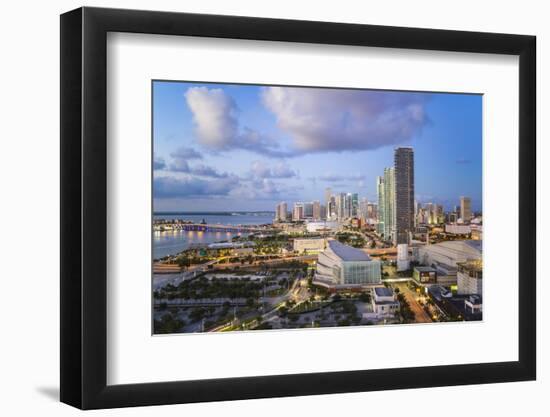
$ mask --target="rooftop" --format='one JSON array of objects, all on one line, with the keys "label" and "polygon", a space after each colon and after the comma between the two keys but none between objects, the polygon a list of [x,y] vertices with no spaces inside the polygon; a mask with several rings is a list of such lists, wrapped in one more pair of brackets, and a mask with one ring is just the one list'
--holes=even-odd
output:
[{"label": "rooftop", "polygon": [[436,269],[431,267],[425,266],[415,266],[414,269],[420,272],[436,272]]},{"label": "rooftop", "polygon": [[392,297],[393,295],[393,290],[389,288],[385,287],[375,287],[374,290],[377,296],[382,297]]},{"label": "rooftop", "polygon": [[361,250],[343,244],[336,240],[329,240],[328,245],[333,252],[344,261],[370,261],[371,259],[369,255]]}]

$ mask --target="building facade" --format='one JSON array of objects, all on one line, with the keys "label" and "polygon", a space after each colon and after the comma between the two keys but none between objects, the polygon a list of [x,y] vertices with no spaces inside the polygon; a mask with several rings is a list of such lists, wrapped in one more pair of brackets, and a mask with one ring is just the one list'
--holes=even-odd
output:
[{"label": "building facade", "polygon": [[383,218],[384,230],[383,232],[384,240],[395,242],[395,202],[396,204],[395,195],[395,169],[393,168],[385,168],[384,173],[384,203]]},{"label": "building facade", "polygon": [[340,289],[369,286],[381,283],[381,264],[379,260],[372,260],[369,255],[361,250],[345,245],[335,240],[328,240],[327,245],[325,250],[318,255],[317,268],[313,281],[314,284],[336,290]]},{"label": "building facade", "polygon": [[461,295],[475,295],[482,296],[482,262],[480,259],[475,261],[470,261],[458,263],[457,280],[457,293]]},{"label": "building facade", "polygon": [[280,202],[276,207],[275,217],[275,221],[281,222],[285,222],[287,219],[287,210],[288,212],[287,203],[285,202]]},{"label": "building facade", "polygon": [[400,147],[395,149],[394,155],[395,183],[395,244],[409,243],[410,235],[414,230],[414,150],[410,147]]},{"label": "building facade", "polygon": [[379,235],[383,235],[385,226],[384,225],[384,204],[385,200],[384,193],[384,177],[378,176],[376,180],[377,200],[378,198],[377,217],[378,221],[377,226],[377,232]]},{"label": "building facade", "polygon": [[460,216],[463,222],[465,222],[465,223],[470,221],[472,216],[471,207],[471,200],[469,197],[461,196],[460,199]]},{"label": "building facade", "polygon": [[294,239],[293,244],[293,251],[300,253],[318,252],[324,250],[326,246],[326,240],[317,238],[318,239],[312,238],[314,239]]}]

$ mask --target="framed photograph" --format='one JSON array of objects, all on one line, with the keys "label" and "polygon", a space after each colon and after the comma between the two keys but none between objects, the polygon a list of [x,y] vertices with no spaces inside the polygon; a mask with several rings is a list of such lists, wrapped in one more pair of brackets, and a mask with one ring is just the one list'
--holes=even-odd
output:
[{"label": "framed photograph", "polygon": [[536,375],[535,37],[531,36],[226,16],[93,8],[81,8],[61,15],[61,401],[83,409],[182,403],[534,380]]}]

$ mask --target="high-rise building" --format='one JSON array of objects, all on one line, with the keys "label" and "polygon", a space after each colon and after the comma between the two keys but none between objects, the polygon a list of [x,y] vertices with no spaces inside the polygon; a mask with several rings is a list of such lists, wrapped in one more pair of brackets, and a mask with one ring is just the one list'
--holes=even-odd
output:
[{"label": "high-rise building", "polygon": [[313,217],[313,202],[306,202],[304,204],[303,202],[304,211],[304,215],[303,213],[304,218],[312,219]]},{"label": "high-rise building", "polygon": [[339,221],[341,221],[346,217],[345,214],[346,198],[346,194],[341,192],[338,196],[337,201],[337,216]]},{"label": "high-rise building", "polygon": [[410,147],[397,147],[394,153],[395,185],[395,244],[409,243],[410,234],[414,229],[414,150]]},{"label": "high-rise building", "polygon": [[462,221],[466,223],[470,221],[472,216],[471,209],[471,201],[470,197],[461,196],[460,199],[460,216],[462,220]]},{"label": "high-rise building", "polygon": [[359,203],[358,216],[361,221],[366,222],[366,221],[368,217],[368,206],[369,204],[367,198],[362,198]]},{"label": "high-rise building", "polygon": [[377,204],[375,203],[368,203],[367,206],[367,219],[376,220],[377,218]]},{"label": "high-rise building", "polygon": [[299,202],[295,202],[293,208],[293,212],[292,217],[293,221],[299,221],[304,219],[305,218],[304,213],[304,203]]},{"label": "high-rise building", "polygon": [[325,207],[327,208],[326,213],[326,219],[328,220],[330,217],[330,205],[332,197],[332,189],[329,187],[328,186],[325,190]]},{"label": "high-rise building", "polygon": [[312,216],[313,220],[317,220],[315,221],[321,220],[321,206],[320,201],[313,201],[312,206]]},{"label": "high-rise building", "polygon": [[384,193],[384,177],[378,175],[376,181],[376,185],[378,204],[378,216],[377,233],[382,236],[384,232],[384,204],[385,200]]},{"label": "high-rise building", "polygon": [[331,195],[329,203],[327,205],[327,209],[326,207],[327,213],[327,219],[332,220],[334,220],[338,218],[337,203],[336,204],[337,199],[335,195]]},{"label": "high-rise building", "polygon": [[284,222],[287,220],[287,203],[285,202],[280,202],[276,207],[275,217],[275,221]]},{"label": "high-rise building", "polygon": [[353,196],[351,193],[347,193],[346,195],[345,202],[345,210],[344,208],[345,215],[344,213],[345,218],[351,218],[353,215]]},{"label": "high-rise building", "polygon": [[359,211],[359,197],[357,193],[353,193],[351,196],[351,217],[358,217]]},{"label": "high-rise building", "polygon": [[396,203],[395,194],[395,167],[384,169],[384,205],[383,217],[384,229],[383,234],[385,240],[390,240],[395,243],[395,214],[396,216],[395,207]]}]

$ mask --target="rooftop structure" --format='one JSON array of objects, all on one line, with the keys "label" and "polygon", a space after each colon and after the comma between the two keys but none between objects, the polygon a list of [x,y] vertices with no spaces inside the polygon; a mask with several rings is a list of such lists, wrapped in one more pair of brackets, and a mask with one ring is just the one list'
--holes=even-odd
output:
[{"label": "rooftop structure", "polygon": [[328,245],[333,252],[344,261],[370,261],[371,259],[369,255],[365,252],[359,249],[354,248],[350,246],[343,244],[336,240],[329,240]]},{"label": "rooftop structure", "polygon": [[378,297],[392,297],[392,299],[394,295],[392,289],[385,287],[375,287],[374,290],[375,295]]}]

